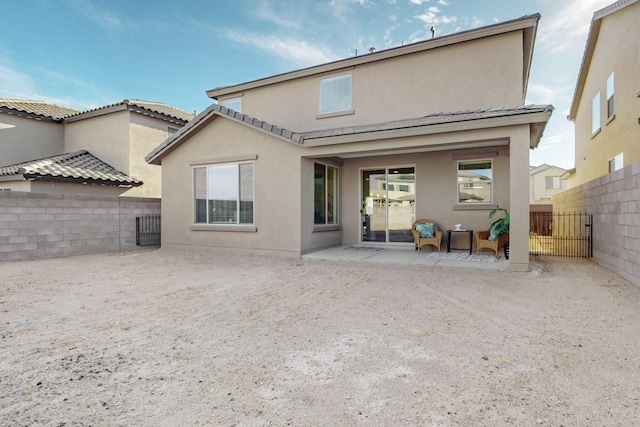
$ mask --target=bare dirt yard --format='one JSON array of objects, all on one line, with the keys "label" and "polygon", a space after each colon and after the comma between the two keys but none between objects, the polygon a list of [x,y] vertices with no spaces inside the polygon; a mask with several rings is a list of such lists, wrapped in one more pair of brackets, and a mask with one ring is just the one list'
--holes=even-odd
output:
[{"label": "bare dirt yard", "polygon": [[605,269],[585,260],[534,260],[528,273],[472,269],[297,259],[203,251],[164,249],[0,264],[0,425],[5,426],[456,426],[640,426],[640,290]]}]

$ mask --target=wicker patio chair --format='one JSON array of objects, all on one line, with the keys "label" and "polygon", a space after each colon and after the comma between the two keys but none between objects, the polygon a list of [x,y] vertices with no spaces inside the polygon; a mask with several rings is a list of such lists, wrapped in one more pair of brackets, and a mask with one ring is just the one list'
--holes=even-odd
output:
[{"label": "wicker patio chair", "polygon": [[[440,248],[442,237],[442,233],[439,228],[433,220],[427,219],[420,219],[415,221],[414,225],[412,225],[412,232],[414,239],[415,249],[419,251],[425,246],[432,246],[438,249],[438,252],[440,252]],[[434,223],[434,237],[420,237],[420,233],[416,228],[415,223],[423,224],[430,223]]]}]

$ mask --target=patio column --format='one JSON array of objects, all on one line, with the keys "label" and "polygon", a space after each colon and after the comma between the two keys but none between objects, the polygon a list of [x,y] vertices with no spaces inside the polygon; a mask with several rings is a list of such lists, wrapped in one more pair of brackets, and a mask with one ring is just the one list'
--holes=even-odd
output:
[{"label": "patio column", "polygon": [[529,267],[529,200],[530,182],[529,166],[530,134],[529,125],[517,126],[511,133],[510,146],[510,204],[509,208],[511,216],[510,227],[510,249],[509,270],[522,271],[528,271]]}]

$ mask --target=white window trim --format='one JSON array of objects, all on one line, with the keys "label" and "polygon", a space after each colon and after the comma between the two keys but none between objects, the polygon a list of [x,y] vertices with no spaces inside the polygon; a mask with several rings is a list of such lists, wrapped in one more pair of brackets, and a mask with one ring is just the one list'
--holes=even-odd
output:
[{"label": "white window trim", "polygon": [[[222,106],[226,107],[238,112],[238,113],[242,113],[242,95],[238,96],[236,96],[222,100]],[[228,107],[228,104],[234,102],[238,102],[240,108],[239,109],[233,108]]]},{"label": "white window trim", "polygon": [[[600,92],[596,92],[598,93],[592,98],[591,109],[591,124],[592,138],[599,134],[601,130],[601,99]],[[595,128],[596,122],[597,117],[597,128]],[[595,109],[597,105],[597,116]]]},{"label": "white window trim", "polygon": [[[318,94],[319,92],[318,101],[318,118],[325,118],[353,114],[353,82],[352,73],[347,73],[321,78],[319,81]],[[323,111],[323,83],[348,78],[349,78],[349,104],[347,108],[327,111]]]}]

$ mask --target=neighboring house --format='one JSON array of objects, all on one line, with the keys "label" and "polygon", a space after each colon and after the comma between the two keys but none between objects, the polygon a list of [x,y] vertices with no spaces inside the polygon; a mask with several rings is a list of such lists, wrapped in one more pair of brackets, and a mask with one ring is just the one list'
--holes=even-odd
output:
[{"label": "neighboring house", "polygon": [[548,206],[551,212],[552,200],[553,196],[567,189],[567,184],[564,177],[568,170],[559,167],[545,164],[539,166],[530,168],[530,203],[532,210],[540,211],[540,206]]},{"label": "neighboring house", "polygon": [[596,12],[593,17],[579,74],[569,117],[575,124],[575,173],[570,176],[570,187],[574,187],[640,161],[640,0],[620,0]]},{"label": "neighboring house", "polygon": [[[136,100],[125,100],[119,103],[83,112],[38,101],[7,99],[0,99],[0,168],[0,188],[5,190],[41,192],[101,193],[116,194],[129,197],[160,197],[160,168],[147,164],[143,158],[150,150],[187,123],[193,115],[163,104]],[[118,173],[105,179],[95,179],[107,170]],[[61,169],[41,168],[44,163],[60,165]],[[41,171],[36,173],[24,173],[25,168]],[[71,172],[70,167],[82,169]]]},{"label": "neighboring house", "polygon": [[193,246],[242,249],[296,255],[333,245],[370,244],[412,247],[411,224],[418,218],[432,218],[444,231],[457,223],[476,230],[489,229],[489,211],[499,205],[511,209],[511,269],[528,269],[529,150],[536,147],[553,109],[550,105],[524,105],[539,14],[515,20],[226,87],[215,88],[206,93],[217,102],[147,155],[148,163],[162,165],[162,246]]}]

